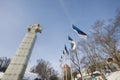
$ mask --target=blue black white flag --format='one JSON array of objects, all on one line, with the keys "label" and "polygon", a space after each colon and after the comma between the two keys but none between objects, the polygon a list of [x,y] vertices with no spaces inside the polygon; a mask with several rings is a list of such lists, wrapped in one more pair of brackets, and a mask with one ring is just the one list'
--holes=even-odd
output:
[{"label": "blue black white flag", "polygon": [[63,51],[63,55],[65,55],[66,54],[64,49]]},{"label": "blue black white flag", "polygon": [[65,44],[65,48],[64,48],[66,53],[67,53],[68,56],[69,54],[69,52]]},{"label": "blue black white flag", "polygon": [[62,62],[62,59],[58,60],[61,62]]},{"label": "blue black white flag", "polygon": [[87,34],[82,31],[78,28],[76,26],[72,25],[73,30],[78,33],[78,35],[84,39],[86,39],[87,38]]},{"label": "blue black white flag", "polygon": [[63,59],[63,56],[61,56],[61,59]]},{"label": "blue black white flag", "polygon": [[74,43],[75,41],[69,36],[68,35],[68,40],[70,43]]},{"label": "blue black white flag", "polygon": [[73,50],[77,49],[76,48],[76,42],[69,36],[68,35],[68,40],[71,44],[72,51]]}]

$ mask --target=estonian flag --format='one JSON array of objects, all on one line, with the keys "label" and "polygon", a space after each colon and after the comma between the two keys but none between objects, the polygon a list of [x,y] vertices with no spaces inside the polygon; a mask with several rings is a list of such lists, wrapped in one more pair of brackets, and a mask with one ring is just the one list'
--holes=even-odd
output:
[{"label": "estonian flag", "polygon": [[75,41],[69,36],[68,35],[68,40],[70,43],[74,43]]},{"label": "estonian flag", "polygon": [[69,54],[69,52],[65,44],[65,52],[68,56]]},{"label": "estonian flag", "polygon": [[76,48],[76,42],[69,36],[68,35],[68,40],[71,44],[72,51],[73,50],[77,49]]},{"label": "estonian flag", "polygon": [[73,30],[78,33],[79,36],[85,39],[87,38],[87,34],[82,31],[78,28],[76,26],[72,25]]},{"label": "estonian flag", "polygon": [[63,56],[61,56],[61,59],[63,59]]},{"label": "estonian flag", "polygon": [[62,62],[61,58],[59,61]]},{"label": "estonian flag", "polygon": [[64,49],[63,52],[64,56],[66,54]]}]

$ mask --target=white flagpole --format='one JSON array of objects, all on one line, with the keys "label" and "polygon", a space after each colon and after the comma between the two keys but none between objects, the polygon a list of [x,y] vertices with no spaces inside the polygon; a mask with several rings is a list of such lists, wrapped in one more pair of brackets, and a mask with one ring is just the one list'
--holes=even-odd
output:
[{"label": "white flagpole", "polygon": [[[74,40],[76,45],[75,52],[76,56],[77,54],[79,66],[80,68],[81,76],[82,80],[83,80],[83,76],[81,71],[81,67],[80,58],[78,55],[77,48],[76,40]],[[75,38],[75,33],[74,36]]]},{"label": "white flagpole", "polygon": [[71,80],[72,80],[72,66],[71,59],[72,55],[71,57],[71,52],[69,53],[70,55],[70,64],[71,70],[70,68],[71,72]]}]

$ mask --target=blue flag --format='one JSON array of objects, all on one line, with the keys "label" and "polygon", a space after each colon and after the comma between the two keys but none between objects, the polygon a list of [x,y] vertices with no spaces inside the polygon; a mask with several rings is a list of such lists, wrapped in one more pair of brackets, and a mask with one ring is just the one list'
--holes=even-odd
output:
[{"label": "blue flag", "polygon": [[61,59],[63,59],[63,56],[61,56]]},{"label": "blue flag", "polygon": [[64,56],[66,54],[64,49],[63,52]]},{"label": "blue flag", "polygon": [[69,54],[69,52],[65,44],[65,48],[64,48],[66,53],[67,53],[68,56]]},{"label": "blue flag", "polygon": [[77,49],[76,48],[76,42],[69,36],[68,35],[68,40],[71,44],[72,51],[73,50]]},{"label": "blue flag", "polygon": [[72,25],[73,30],[78,33],[79,36],[85,39],[87,38],[87,34],[82,31],[78,28],[76,26]]},{"label": "blue flag", "polygon": [[70,43],[74,43],[75,41],[69,36],[68,35],[68,40]]}]

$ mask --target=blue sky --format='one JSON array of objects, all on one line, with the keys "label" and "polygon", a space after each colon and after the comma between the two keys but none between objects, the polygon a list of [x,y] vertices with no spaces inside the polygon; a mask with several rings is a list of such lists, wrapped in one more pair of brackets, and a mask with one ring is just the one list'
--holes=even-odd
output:
[{"label": "blue sky", "polygon": [[73,24],[80,27],[79,28],[88,34],[91,29],[91,25],[97,20],[107,20],[114,17],[116,13],[117,8],[120,8],[120,0],[28,0],[0,0],[0,57],[6,56],[12,58],[14,55],[18,47],[26,32],[26,27],[35,23],[39,23],[42,27],[43,30],[41,34],[37,34],[37,38],[29,63],[28,68],[29,68],[36,64],[36,60],[41,58],[48,61],[52,63],[52,65],[56,70],[60,70],[59,63],[60,56],[62,55],[62,51],[64,48],[64,43],[65,45],[66,43],[69,48],[68,40],[67,42],[67,36],[69,35],[73,37],[74,33],[75,32],[72,31],[71,24]]}]

